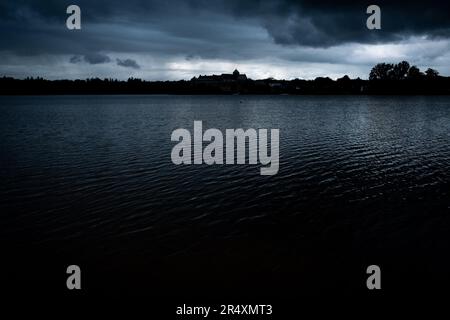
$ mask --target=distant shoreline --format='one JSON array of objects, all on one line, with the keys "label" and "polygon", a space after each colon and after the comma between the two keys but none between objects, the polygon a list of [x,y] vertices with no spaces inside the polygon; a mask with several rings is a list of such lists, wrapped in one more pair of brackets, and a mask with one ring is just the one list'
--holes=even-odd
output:
[{"label": "distant shoreline", "polygon": [[[209,94],[191,94],[185,93],[181,94],[151,93],[75,93],[47,93],[39,94],[35,93],[29,94],[30,93],[20,94],[4,94],[0,93],[0,97],[37,97],[66,96],[162,96],[172,97],[179,96],[211,96],[226,97],[235,96],[232,94],[223,94],[219,93],[217,94],[213,93]],[[284,96],[289,97],[297,97],[320,96],[327,97],[325,96],[358,97],[369,97],[398,96],[411,97],[444,96],[450,96],[450,93],[422,94],[398,94],[394,93],[384,94],[383,93],[377,94],[306,94],[269,94],[243,94],[239,96],[254,97],[260,96],[262,97],[267,96],[280,97]]]},{"label": "distant shoreline", "polygon": [[22,80],[3,77],[0,81],[0,95],[8,96],[15,95],[359,95],[450,95],[450,77],[439,77],[435,79],[413,80],[382,80],[340,79],[334,80],[327,78],[317,78],[313,80],[277,80],[273,79],[257,80],[250,79],[233,83],[197,83],[193,81],[145,81],[138,79],[130,79],[126,81],[107,79],[67,80],[47,80],[40,78],[30,78]]},{"label": "distant shoreline", "polygon": [[0,95],[79,95],[102,94],[160,94],[183,95],[321,95],[450,95],[450,77],[440,76],[438,71],[430,68],[423,73],[416,66],[410,66],[408,62],[404,61],[397,64],[380,63],[373,67],[369,76],[369,80],[364,80],[359,78],[353,79],[347,76],[333,80],[328,77],[318,77],[313,80],[296,79],[292,80],[280,80],[272,78],[257,80],[251,79],[237,70],[230,74],[212,75],[201,75],[190,80],[168,81],[148,81],[134,78],[130,78],[126,81],[108,78],[103,79],[93,78],[82,80],[48,80],[40,77],[36,78],[17,79],[4,76],[0,78]]}]

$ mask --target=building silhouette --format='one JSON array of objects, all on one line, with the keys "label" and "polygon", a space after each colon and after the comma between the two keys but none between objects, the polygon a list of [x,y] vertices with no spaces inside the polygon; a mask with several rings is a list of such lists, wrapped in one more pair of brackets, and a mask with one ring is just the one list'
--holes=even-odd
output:
[{"label": "building silhouette", "polygon": [[197,79],[197,77],[192,78],[191,81],[192,81],[203,84],[213,84],[217,85],[218,84],[233,83],[240,82],[248,80],[247,76],[244,74],[240,74],[240,73],[236,68],[232,74],[228,74],[224,73],[220,75],[200,75]]}]

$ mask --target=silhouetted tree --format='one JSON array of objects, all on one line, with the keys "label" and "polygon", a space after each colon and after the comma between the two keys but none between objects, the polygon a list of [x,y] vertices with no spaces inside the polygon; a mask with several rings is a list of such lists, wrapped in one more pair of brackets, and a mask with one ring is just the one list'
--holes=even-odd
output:
[{"label": "silhouetted tree", "polygon": [[372,69],[369,76],[369,80],[385,80],[389,79],[391,73],[394,65],[385,63],[380,63],[376,65],[372,68]]},{"label": "silhouetted tree", "polygon": [[341,78],[337,79],[337,81],[342,82],[347,82],[351,81],[350,77],[347,75],[345,75]]},{"label": "silhouetted tree", "polygon": [[437,78],[439,76],[439,72],[438,71],[431,68],[428,68],[425,72],[426,76],[429,78]]},{"label": "silhouetted tree", "polygon": [[394,65],[392,69],[389,73],[389,77],[394,80],[401,80],[405,79],[408,73],[409,67],[410,69],[410,65],[407,61],[403,61],[399,63]]},{"label": "silhouetted tree", "polygon": [[421,79],[424,75],[420,70],[419,68],[415,66],[411,66],[408,71],[407,78],[409,79],[413,79],[418,80],[416,79]]}]

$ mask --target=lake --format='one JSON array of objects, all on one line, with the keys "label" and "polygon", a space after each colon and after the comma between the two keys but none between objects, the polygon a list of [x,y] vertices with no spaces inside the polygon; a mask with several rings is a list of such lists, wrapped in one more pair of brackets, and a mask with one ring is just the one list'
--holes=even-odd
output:
[{"label": "lake", "polygon": [[[1,164],[0,169],[0,238],[8,270],[20,270],[36,263],[51,276],[56,269],[72,263],[80,264],[89,276],[86,286],[90,292],[145,292],[152,295],[215,292],[225,293],[286,295],[289,290],[307,294],[339,290],[351,294],[365,287],[365,267],[378,263],[385,272],[387,286],[397,290],[422,287],[434,289],[449,280],[450,260],[450,97],[326,96],[119,96],[60,96],[0,97]],[[280,156],[278,174],[264,177],[259,174],[260,165],[174,165],[171,160],[171,133],[177,128],[192,130],[195,119],[203,121],[204,128],[280,129]],[[24,280],[18,271],[10,277]],[[111,284],[111,274],[117,277]]]}]

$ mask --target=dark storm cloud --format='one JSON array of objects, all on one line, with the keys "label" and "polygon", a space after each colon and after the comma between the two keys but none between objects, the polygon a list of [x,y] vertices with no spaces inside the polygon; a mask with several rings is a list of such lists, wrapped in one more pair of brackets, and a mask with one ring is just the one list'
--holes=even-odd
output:
[{"label": "dark storm cloud", "polygon": [[90,53],[92,54],[87,54],[83,56],[81,56],[77,55],[70,58],[70,62],[73,63],[79,63],[83,61],[88,63],[91,64],[98,64],[107,63],[111,61],[110,57],[106,55],[98,53]]},{"label": "dark storm cloud", "polygon": [[72,56],[70,59],[70,63],[79,63],[83,61],[83,58],[80,56]]},{"label": "dark storm cloud", "polygon": [[107,55],[96,53],[90,53],[92,54],[88,54],[84,55],[84,60],[89,63],[92,64],[96,64],[107,63],[111,61],[111,60]]},{"label": "dark storm cloud", "polygon": [[116,59],[117,65],[129,68],[138,69],[140,69],[140,67],[135,60],[131,59],[123,59],[125,60],[120,59]]},{"label": "dark storm cloud", "polygon": [[369,32],[364,24],[367,17],[365,10],[371,2],[365,1],[261,0],[248,1],[228,0],[174,0],[168,1],[120,0],[76,1],[82,12],[82,30],[72,32],[65,29],[66,9],[70,2],[51,0],[46,1],[18,0],[13,2],[0,0],[0,35],[3,40],[0,44],[0,50],[10,50],[21,54],[50,53],[88,54],[100,51],[116,51],[178,53],[211,57],[223,55],[223,45],[252,45],[251,34],[240,33],[239,26],[250,25],[263,27],[277,44],[324,47],[351,42],[368,43],[398,40],[411,35],[424,35],[430,37],[450,37],[450,2],[432,0],[422,1],[374,1],[382,8],[382,30]]},{"label": "dark storm cloud", "polygon": [[[48,75],[71,73],[75,76],[94,75],[99,72],[107,76],[122,72],[125,78],[130,73],[165,77],[164,70],[169,69],[177,73],[170,76],[190,78],[194,74],[203,72],[205,67],[202,61],[216,61],[210,67],[209,72],[223,72],[218,63],[253,63],[258,74],[266,74],[279,67],[279,74],[295,65],[305,70],[314,63],[325,64],[322,68],[340,67],[346,73],[346,66],[362,65],[357,74],[366,74],[371,64],[381,61],[408,59],[413,63],[429,66],[447,66],[449,61],[448,50],[450,35],[450,1],[424,0],[399,1],[299,0],[98,0],[41,0],[0,0],[0,74],[25,74],[29,72],[29,65],[39,64]],[[371,3],[381,6],[382,29],[371,31],[366,28],[366,9]],[[66,9],[71,3],[81,6],[81,30],[68,30],[65,25],[67,17]],[[402,47],[369,49],[365,44],[386,44],[394,42]],[[432,40],[432,45],[418,43],[424,39]],[[65,73],[56,64],[68,64]],[[445,39],[444,43],[434,46],[437,39]],[[310,76],[318,73],[314,71],[302,71]],[[273,63],[271,71],[267,69],[268,63]]]},{"label": "dark storm cloud", "polygon": [[[254,1],[253,3],[236,1],[228,2],[228,6],[235,16],[246,17],[256,17],[278,44],[294,44],[323,47],[350,42],[368,43],[398,40],[410,35],[425,35],[429,37],[450,37],[450,2],[433,0],[391,1],[382,0],[372,1],[330,0],[303,0],[299,1],[291,0],[281,0],[277,1]],[[370,33],[366,27],[366,8],[373,3],[381,7],[382,29]],[[259,5],[253,6],[254,2]]]}]

